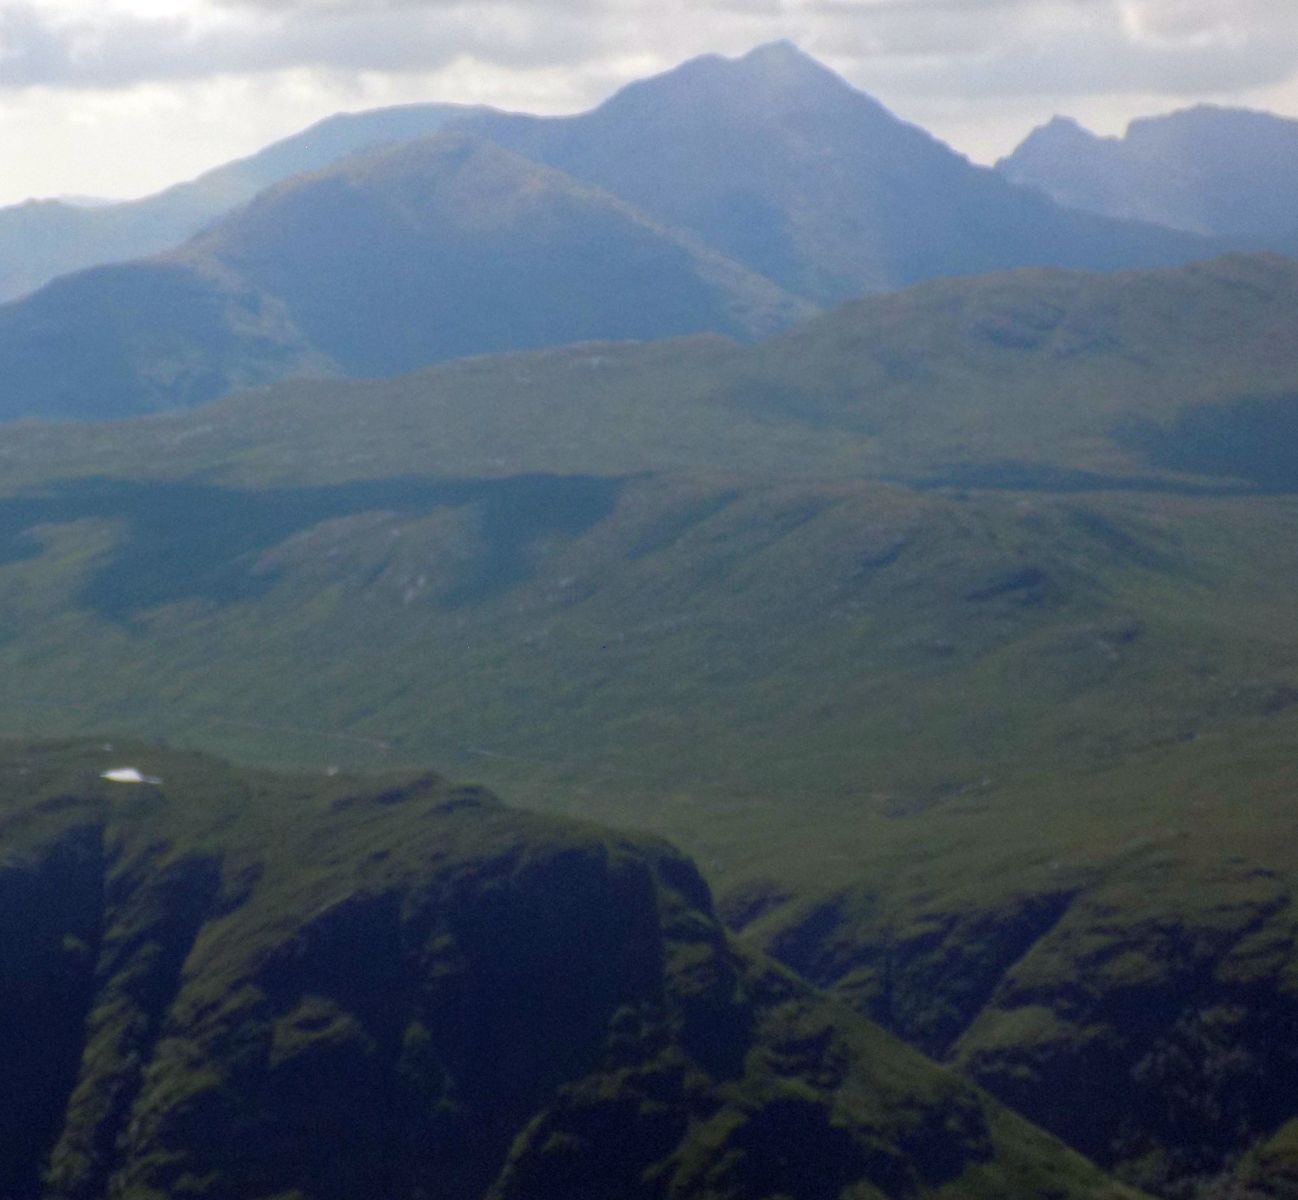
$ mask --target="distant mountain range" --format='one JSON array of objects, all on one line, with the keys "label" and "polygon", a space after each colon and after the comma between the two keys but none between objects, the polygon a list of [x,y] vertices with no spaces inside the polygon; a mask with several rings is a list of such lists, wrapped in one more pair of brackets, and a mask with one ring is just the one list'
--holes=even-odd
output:
[{"label": "distant mountain range", "polygon": [[710,56],[628,89],[584,117],[544,119],[440,108],[401,110],[326,126],[173,195],[166,204],[211,212],[218,192],[241,200],[254,183],[364,142],[438,126],[444,133],[369,151],[275,185],[178,248],[145,260],[68,275],[0,309],[0,416],[109,416],[198,403],[238,387],[296,374],[392,374],[448,358],[590,339],[643,339],[709,331],[749,340],[796,322],[819,306],[939,276],[1043,264],[1105,269],[1156,266],[1205,257],[1221,245],[1193,234],[1077,213],[972,164],[860,93],[792,46],[781,42],[733,60]]},{"label": "distant mountain range", "polygon": [[712,56],[694,60],[662,76],[632,85],[590,114],[554,120],[490,114],[469,120],[467,126],[521,153],[615,193],[660,219],[683,228],[803,297],[824,305],[938,276],[979,273],[1029,264],[1105,269],[1169,264],[1210,253],[1210,245],[1141,225],[1091,219],[1043,201],[1038,193],[1012,186],[891,113],[791,44],[779,41],[733,61]]},{"label": "distant mountain range", "polygon": [[141,200],[87,208],[72,200],[34,201],[0,210],[0,300],[15,298],[73,270],[145,256],[172,248],[274,184],[379,145],[425,137],[451,125],[470,130],[611,191],[660,219],[692,230],[720,250],[806,297],[828,302],[934,275],[990,270],[1037,261],[1066,266],[1154,265],[1185,253],[1190,244],[1076,218],[1064,219],[1037,198],[1016,194],[921,130],[906,124],[789,43],[774,43],[733,61],[710,55],[624,90],[592,112],[573,118],[538,118],[445,104],[411,105],[332,117],[257,153]]},{"label": "distant mountain range", "polygon": [[1166,115],[1133,121],[1122,138],[1096,136],[1071,119],[1059,117],[1032,132],[1012,154],[997,164],[998,172],[1013,182],[1037,187],[1061,204],[1114,218],[1142,220],[1205,235],[1249,240],[1255,245],[1289,252],[1298,246],[1298,121],[1263,112],[1200,106]]}]

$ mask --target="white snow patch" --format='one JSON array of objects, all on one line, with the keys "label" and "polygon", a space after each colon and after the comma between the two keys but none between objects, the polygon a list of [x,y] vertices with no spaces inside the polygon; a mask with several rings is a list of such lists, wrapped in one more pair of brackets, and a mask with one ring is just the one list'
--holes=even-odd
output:
[{"label": "white snow patch", "polygon": [[129,784],[150,784],[157,785],[162,783],[161,778],[143,775],[136,767],[121,767],[108,770],[101,773],[100,778],[111,782]]}]

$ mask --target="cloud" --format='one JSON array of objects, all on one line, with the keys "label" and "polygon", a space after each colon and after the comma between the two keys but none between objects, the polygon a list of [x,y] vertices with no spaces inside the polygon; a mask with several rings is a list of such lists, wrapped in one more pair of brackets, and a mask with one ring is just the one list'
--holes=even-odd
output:
[{"label": "cloud", "polygon": [[1098,95],[1129,93],[1189,96],[1224,94],[1270,85],[1289,78],[1298,67],[1298,10],[1254,0],[1066,0],[882,0],[814,0],[823,19],[810,48],[834,56],[837,64],[856,80],[870,79],[898,94],[976,97]]},{"label": "cloud", "polygon": [[576,12],[547,12],[511,3],[448,2],[433,8],[390,5],[358,12],[351,6],[309,16],[300,8],[267,18],[202,24],[191,16],[149,17],[118,15],[112,19],[51,19],[34,4],[13,5],[0,11],[0,89],[43,87],[112,89],[141,83],[201,79],[236,74],[253,74],[307,67],[336,71],[429,72],[467,55],[499,65],[535,66],[579,62],[592,48],[591,30]]},{"label": "cloud", "polygon": [[869,89],[872,83],[897,95],[1089,95],[1130,92],[1182,95],[1229,93],[1286,79],[1298,68],[1298,10],[1271,0],[475,0],[181,0],[166,6],[143,0],[0,0],[0,91],[32,87],[114,90],[148,82],[187,81],[300,69],[345,73],[429,74],[466,58],[494,68],[585,70],[634,53],[663,65],[706,49],[737,50],[767,38],[791,36]]}]

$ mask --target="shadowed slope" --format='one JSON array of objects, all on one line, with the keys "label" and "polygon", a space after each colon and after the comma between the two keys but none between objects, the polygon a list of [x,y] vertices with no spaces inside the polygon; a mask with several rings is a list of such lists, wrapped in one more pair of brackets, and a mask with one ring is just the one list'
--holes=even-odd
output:
[{"label": "shadowed slope", "polygon": [[[7,747],[0,765],[0,911],[27,921],[0,925],[0,996],[24,980],[23,1002],[10,1005],[0,1047],[7,1078],[24,1082],[35,1061],[60,1064],[48,1087],[0,1099],[1,1181],[19,1199],[88,1200],[102,1196],[415,1200],[715,1197],[827,1200],[842,1195],[1120,1197],[1090,1165],[860,1019],[835,1009],[798,980],[729,944],[694,867],[664,844],[508,811],[486,794],[427,777],[371,783],[236,773],[209,761],[139,748]],[[128,757],[156,781],[133,787],[103,782],[98,773]],[[53,890],[59,901],[35,911],[32,901]]]},{"label": "shadowed slope", "polygon": [[594,339],[662,337],[711,329],[740,337],[769,332],[810,310],[782,295],[773,285],[642,217],[620,201],[486,143],[449,135],[368,155],[271,192],[194,243],[186,253],[214,259],[283,301],[310,341],[327,349],[349,374],[392,374],[444,358]]}]

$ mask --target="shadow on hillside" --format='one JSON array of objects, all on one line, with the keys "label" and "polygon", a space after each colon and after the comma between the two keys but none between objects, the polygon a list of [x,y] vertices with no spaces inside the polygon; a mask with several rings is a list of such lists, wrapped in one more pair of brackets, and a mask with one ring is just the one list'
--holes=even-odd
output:
[{"label": "shadow on hillside", "polygon": [[451,481],[409,478],[305,488],[244,491],[203,484],[94,479],[70,481],[42,493],[0,499],[0,564],[39,557],[44,547],[31,531],[42,525],[65,525],[84,520],[112,520],[124,522],[127,532],[112,558],[95,571],[80,596],[85,605],[108,619],[123,620],[132,613],[187,598],[226,603],[258,598],[274,585],[276,573],[251,570],[261,553],[324,521],[371,512],[394,512],[418,518],[443,508],[472,507],[476,515],[480,550],[441,604],[450,608],[477,602],[530,577],[527,551],[540,537],[581,534],[613,512],[623,481],[587,476],[526,475],[497,479]]}]

